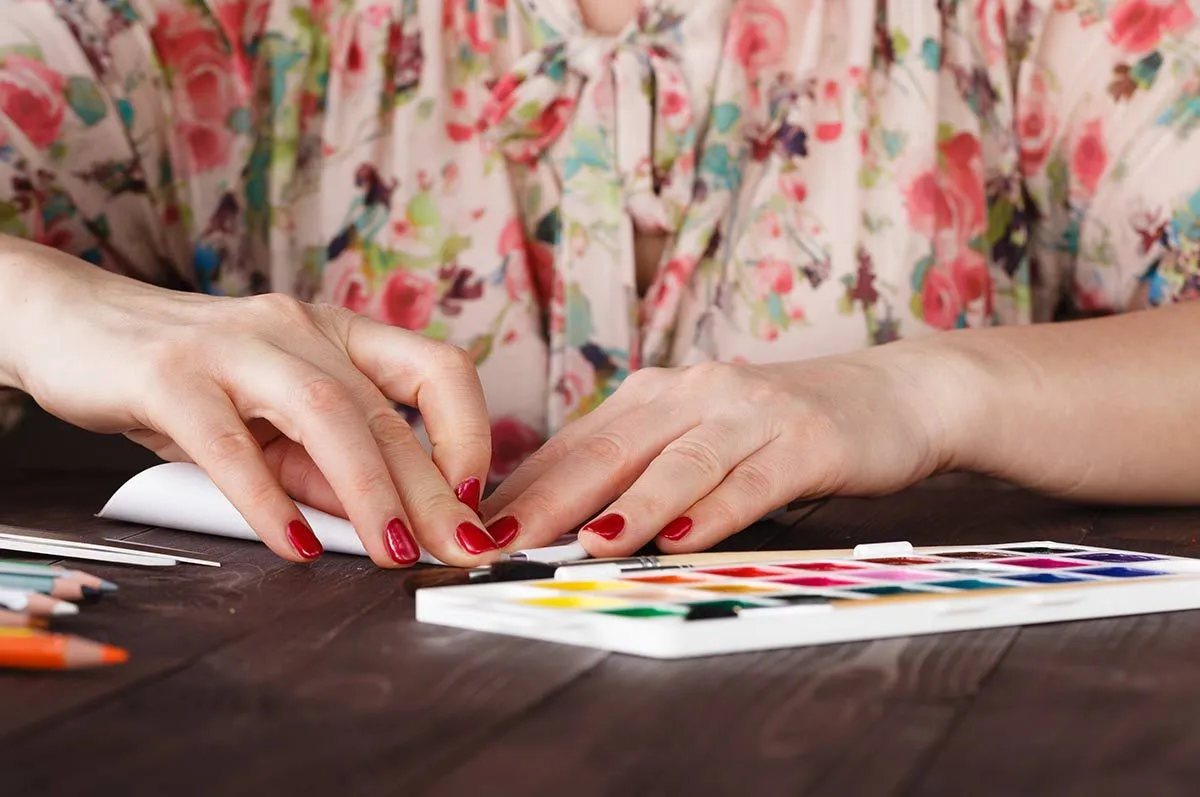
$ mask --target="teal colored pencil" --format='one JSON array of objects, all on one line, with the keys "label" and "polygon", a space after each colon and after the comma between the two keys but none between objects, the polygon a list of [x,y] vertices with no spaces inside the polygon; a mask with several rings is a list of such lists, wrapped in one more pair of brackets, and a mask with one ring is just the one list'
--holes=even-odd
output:
[{"label": "teal colored pencil", "polygon": [[117,585],[113,583],[81,571],[68,569],[58,566],[39,563],[0,559],[0,576],[11,575],[47,576],[53,578],[64,577],[79,581],[85,586],[105,592],[111,592],[117,590]]},{"label": "teal colored pencil", "polygon": [[101,596],[101,590],[85,586],[80,582],[71,578],[17,574],[0,574],[0,589],[7,589],[41,593],[61,600],[80,601],[94,601]]}]

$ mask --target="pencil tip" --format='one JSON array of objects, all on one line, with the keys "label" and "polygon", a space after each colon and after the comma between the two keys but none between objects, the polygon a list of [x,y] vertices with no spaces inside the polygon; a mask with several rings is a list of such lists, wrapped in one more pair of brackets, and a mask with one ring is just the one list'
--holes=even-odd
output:
[{"label": "pencil tip", "polygon": [[101,663],[108,665],[122,664],[128,661],[129,655],[126,650],[112,646],[106,645],[101,648]]},{"label": "pencil tip", "polygon": [[98,589],[103,592],[114,592],[118,590],[118,586],[116,583],[105,580],[101,580],[98,586]]},{"label": "pencil tip", "polygon": [[79,613],[79,609],[77,605],[64,601],[59,601],[53,608],[51,614],[57,616],[64,616],[75,615]]}]

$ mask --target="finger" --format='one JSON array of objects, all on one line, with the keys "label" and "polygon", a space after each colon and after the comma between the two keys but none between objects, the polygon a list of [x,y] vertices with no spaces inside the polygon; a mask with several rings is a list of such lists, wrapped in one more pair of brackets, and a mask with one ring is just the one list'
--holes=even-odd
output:
[{"label": "finger", "polygon": [[689,520],[685,516],[686,511],[720,484],[737,465],[769,442],[765,431],[756,436],[743,425],[726,422],[712,422],[694,428],[669,443],[624,493],[581,530],[579,540],[590,554],[596,557],[623,556],[637,550],[674,522],[668,531],[674,537]]},{"label": "finger", "polygon": [[228,396],[213,388],[198,385],[180,388],[177,392],[163,394],[157,409],[151,400],[151,418],[162,433],[174,440],[187,457],[205,471],[264,543],[280,557],[296,562],[310,562],[319,557],[324,550],[293,502],[287,495],[268,466],[261,450]]},{"label": "finger", "polygon": [[329,514],[345,518],[346,512],[333,488],[304,448],[287,437],[279,435],[262,447],[267,464],[287,494],[299,501]]},{"label": "finger", "polygon": [[433,462],[464,503],[476,512],[489,467],[491,455],[490,423],[482,386],[473,360],[461,349],[355,315],[350,321],[346,336],[347,352],[353,364],[393,401],[417,408],[421,414],[432,448]]},{"label": "finger", "polygon": [[[403,507],[403,515],[388,521],[385,542],[395,534],[409,533],[433,555],[446,564],[476,565],[484,561],[479,557],[496,558],[498,547],[482,527],[475,513],[481,481],[473,476],[465,480],[467,487],[475,489],[473,496],[452,492],[445,476],[431,459],[404,418],[389,402],[378,386],[338,349],[320,347],[301,352],[311,365],[332,376],[344,387],[364,418]],[[418,336],[395,342],[406,347],[415,343],[422,346],[431,343]]]},{"label": "finger", "polygon": [[375,414],[372,425],[385,461],[391,470],[394,483],[398,485],[401,498],[407,514],[413,521],[413,530],[421,544],[433,555],[446,564],[465,566],[475,565],[498,558],[500,547],[482,527],[476,514],[451,491],[443,475],[431,460],[411,429],[400,414],[389,406]]},{"label": "finger", "polygon": [[605,427],[615,417],[613,412],[605,412],[607,403],[580,419],[570,423],[526,458],[480,505],[480,516],[489,522],[497,516],[498,511],[504,508],[539,479],[559,464],[581,440]]},{"label": "finger", "polygon": [[497,513],[498,517],[488,526],[492,535],[510,548],[545,546],[564,533],[576,528],[630,486],[646,467],[670,441],[685,431],[683,416],[655,407],[643,406],[626,414],[617,421],[580,438],[556,464]]},{"label": "finger", "polygon": [[226,365],[226,387],[242,414],[264,418],[306,450],[330,484],[372,560],[382,567],[414,565],[420,555],[398,494],[370,426],[347,387],[327,373],[309,363],[271,347],[261,347]]},{"label": "finger", "polygon": [[493,493],[484,503],[481,509],[481,516],[488,520],[500,517],[500,511],[559,464],[579,443],[635,409],[652,401],[673,382],[668,369],[646,368],[635,372],[623,382],[619,390],[591,412],[567,425],[523,462]]},{"label": "finger", "polygon": [[[680,521],[668,524],[655,540],[659,548],[668,554],[704,550],[751,525],[773,510],[796,498],[810,499],[822,496],[825,491],[803,473],[793,452],[790,456],[777,440],[735,465],[721,483],[679,515]],[[796,483],[814,485],[813,489],[797,494]]]}]

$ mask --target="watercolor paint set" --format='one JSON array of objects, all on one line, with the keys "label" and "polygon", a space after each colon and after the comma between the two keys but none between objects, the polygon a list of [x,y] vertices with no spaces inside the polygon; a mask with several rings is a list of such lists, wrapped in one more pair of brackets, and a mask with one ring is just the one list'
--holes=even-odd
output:
[{"label": "watercolor paint set", "polygon": [[914,548],[906,543],[860,546],[851,552],[803,552],[781,562],[749,552],[741,562],[626,570],[591,579],[584,568],[560,567],[550,579],[429,588],[417,592],[417,621],[656,658],[671,659],[926,634],[1184,610],[1200,608],[1200,560],[1041,541],[999,545]]}]

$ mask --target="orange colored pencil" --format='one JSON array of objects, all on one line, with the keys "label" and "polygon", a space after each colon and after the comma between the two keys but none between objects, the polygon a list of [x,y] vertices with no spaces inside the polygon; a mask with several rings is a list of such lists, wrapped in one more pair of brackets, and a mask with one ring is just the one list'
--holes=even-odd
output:
[{"label": "orange colored pencil", "polygon": [[123,649],[74,636],[11,628],[0,630],[0,669],[51,670],[72,670],[114,665],[126,662],[129,654]]}]

